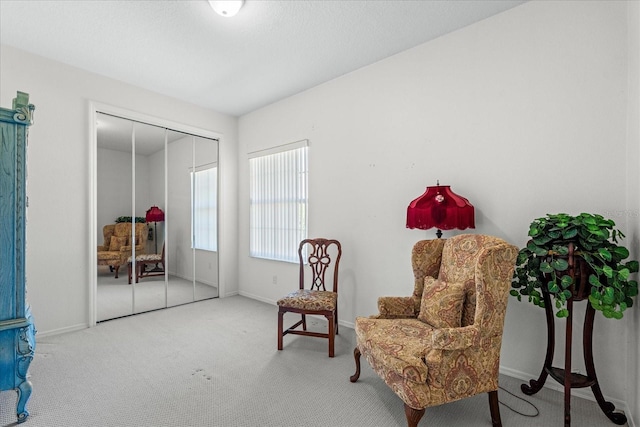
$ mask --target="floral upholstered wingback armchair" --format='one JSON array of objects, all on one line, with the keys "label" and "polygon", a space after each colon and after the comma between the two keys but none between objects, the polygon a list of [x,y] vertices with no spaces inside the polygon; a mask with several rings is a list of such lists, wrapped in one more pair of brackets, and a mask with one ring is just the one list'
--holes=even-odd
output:
[{"label": "floral upholstered wingback armchair", "polygon": [[[97,247],[97,265],[108,266],[115,272],[115,278],[118,278],[118,274],[120,266],[127,263],[128,258],[132,255],[132,247],[130,239],[131,231],[131,222],[106,225],[103,228],[104,244]],[[135,251],[136,255],[145,253],[147,230],[147,223],[135,223]]]},{"label": "floral upholstered wingback armchair", "polygon": [[412,262],[415,279],[413,296],[403,297],[381,297],[378,301],[379,315],[356,318],[355,326],[357,345],[354,351],[357,372],[350,379],[355,383],[360,376],[360,355],[364,355],[374,370],[397,395],[403,400],[408,426],[417,426],[427,407],[443,404],[485,392],[489,394],[491,420],[494,426],[501,426],[497,394],[499,363],[503,329],[509,291],[518,248],[498,238],[490,236],[465,234],[448,239],[425,240],[415,243],[412,253]]}]

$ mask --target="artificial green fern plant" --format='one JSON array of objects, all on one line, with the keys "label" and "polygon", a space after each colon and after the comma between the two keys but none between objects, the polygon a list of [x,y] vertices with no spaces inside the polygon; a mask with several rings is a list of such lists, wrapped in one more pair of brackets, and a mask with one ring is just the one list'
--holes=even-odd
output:
[{"label": "artificial green fern plant", "polygon": [[574,279],[568,274],[569,266],[567,259],[570,243],[574,244],[574,257],[583,259],[589,268],[588,282],[590,286],[588,299],[593,308],[602,312],[605,317],[620,319],[627,308],[633,306],[633,299],[638,293],[638,282],[631,279],[631,274],[638,272],[639,262],[634,260],[624,262],[629,256],[628,248],[618,245],[618,240],[625,237],[615,226],[615,222],[600,215],[582,213],[577,216],[559,213],[536,219],[531,223],[528,234],[531,238],[526,247],[520,250],[517,258],[512,285],[511,295],[521,300],[523,295],[536,306],[544,307],[542,287],[546,288],[555,301],[557,317],[567,317],[569,313],[566,306],[567,300],[572,297],[572,287]]},{"label": "artificial green fern plant", "polygon": [[[132,222],[132,217],[130,216],[121,216],[117,218],[116,218],[115,222],[117,223],[130,222],[128,223]],[[146,223],[146,221],[145,217],[135,217],[135,222],[138,223]]]}]

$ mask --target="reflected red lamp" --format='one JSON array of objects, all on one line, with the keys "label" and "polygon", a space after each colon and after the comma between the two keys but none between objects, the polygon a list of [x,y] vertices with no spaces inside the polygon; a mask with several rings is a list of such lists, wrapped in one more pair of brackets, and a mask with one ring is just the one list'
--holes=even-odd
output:
[{"label": "reflected red lamp", "polygon": [[437,228],[436,236],[441,239],[443,230],[475,228],[474,213],[474,208],[467,199],[453,192],[448,185],[441,186],[438,181],[436,186],[427,187],[425,193],[411,202],[407,209],[407,218],[406,227],[413,229],[425,229]]},{"label": "reflected red lamp", "polygon": [[154,205],[146,211],[146,216],[145,218],[147,223],[154,222],[154,231],[155,249],[155,253],[158,254],[157,233],[157,222],[161,222],[165,220],[165,215],[163,211],[158,207]]}]

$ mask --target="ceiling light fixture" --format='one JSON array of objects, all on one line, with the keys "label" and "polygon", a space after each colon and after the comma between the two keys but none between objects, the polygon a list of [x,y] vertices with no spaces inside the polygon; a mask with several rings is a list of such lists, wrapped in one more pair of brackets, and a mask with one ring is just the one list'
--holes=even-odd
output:
[{"label": "ceiling light fixture", "polygon": [[227,17],[231,17],[236,15],[242,7],[244,3],[244,0],[208,0],[210,5],[216,13],[222,16]]}]

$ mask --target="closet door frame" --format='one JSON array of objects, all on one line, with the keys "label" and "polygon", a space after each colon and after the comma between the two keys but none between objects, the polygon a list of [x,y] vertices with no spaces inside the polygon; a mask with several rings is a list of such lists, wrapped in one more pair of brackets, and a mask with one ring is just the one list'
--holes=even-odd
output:
[{"label": "closet door frame", "polygon": [[[89,320],[89,328],[97,325],[97,247],[98,243],[95,231],[97,227],[97,147],[97,113],[103,113],[147,124],[166,128],[187,134],[193,135],[218,141],[218,154],[220,150],[220,145],[222,141],[222,135],[216,132],[157,117],[115,106],[95,101],[89,101],[89,123],[88,130],[90,175],[89,180],[89,243],[89,263],[88,276],[89,290],[88,294]],[[220,266],[221,250],[220,251],[221,231],[220,225],[222,213],[221,204],[222,179],[219,165],[218,170],[218,261]],[[222,275],[220,267],[218,272],[219,294],[221,298],[224,294],[224,284],[220,279]]]}]

